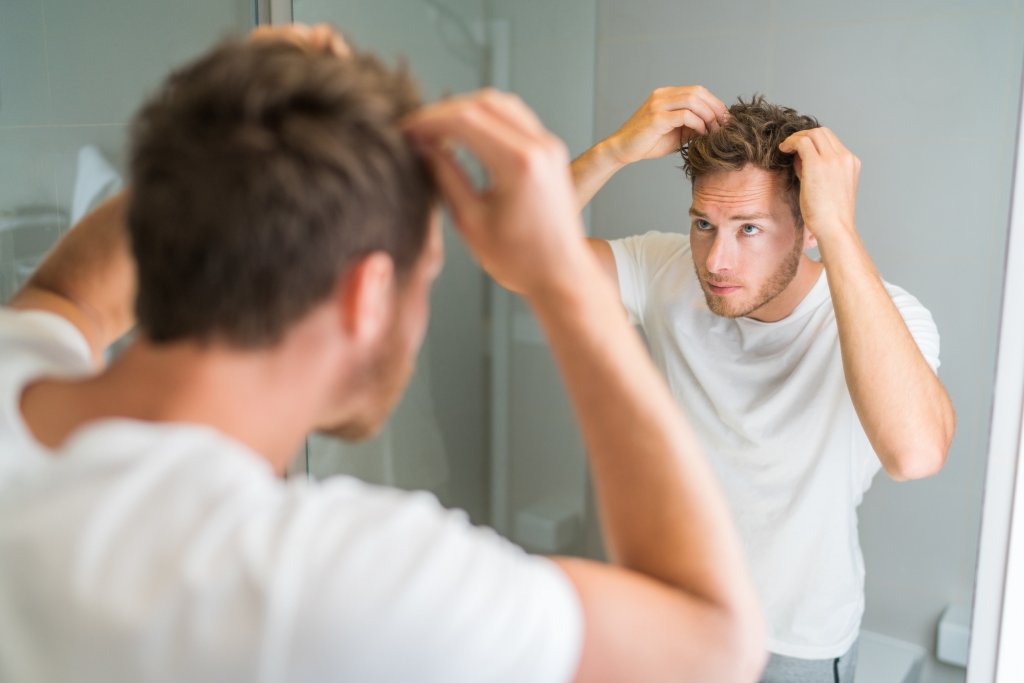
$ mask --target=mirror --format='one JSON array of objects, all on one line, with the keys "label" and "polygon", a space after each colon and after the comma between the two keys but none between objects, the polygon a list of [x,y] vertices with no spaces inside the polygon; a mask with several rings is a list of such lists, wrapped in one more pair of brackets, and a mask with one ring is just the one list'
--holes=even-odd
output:
[{"label": "mirror", "polygon": [[[1006,555],[1006,534],[991,536],[994,555],[977,565],[990,424],[1024,44],[1015,3],[913,2],[818,3],[795,0],[732,2],[641,0],[299,0],[267,3],[236,0],[184,0],[174,3],[116,3],[97,0],[37,0],[0,5],[0,301],[9,298],[49,248],[81,215],[124,183],[127,121],[144,97],[171,67],[197,55],[225,33],[243,33],[258,21],[329,22],[390,61],[405,56],[428,100],[489,85],[517,92],[577,156],[616,131],[658,86],[701,84],[728,105],[756,93],[818,119],[863,161],[857,198],[857,230],[882,278],[910,292],[931,314],[941,337],[940,377],[957,412],[958,428],[942,472],[918,481],[898,483],[877,472],[854,517],[865,570],[857,681],[948,683],[965,680],[966,635],[976,578]],[[431,327],[409,390],[383,434],[358,446],[312,435],[292,474],[320,477],[346,472],[374,482],[427,490],[533,551],[602,557],[599,528],[590,496],[584,449],[544,337],[525,304],[486,279],[446,223],[447,266],[434,291]],[[615,175],[583,211],[591,236],[612,241],[651,230],[688,235],[692,195],[678,154],[630,165]],[[1018,395],[993,427],[1005,468],[988,473],[990,487],[1013,477],[1021,406]]]}]

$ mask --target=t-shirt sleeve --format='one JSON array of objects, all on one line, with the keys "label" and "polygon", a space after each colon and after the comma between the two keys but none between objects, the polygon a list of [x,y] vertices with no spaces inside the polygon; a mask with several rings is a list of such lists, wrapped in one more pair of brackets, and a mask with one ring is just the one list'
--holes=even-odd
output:
[{"label": "t-shirt sleeve", "polygon": [[369,486],[348,477],[338,477],[322,483],[313,505],[318,510],[305,515],[316,528],[310,540],[300,612],[302,625],[293,642],[296,680],[360,680],[452,683],[486,681],[562,683],[572,680],[577,669],[583,638],[582,609],[573,583],[552,561],[528,554],[491,530],[472,526],[464,512],[444,510],[432,495]]},{"label": "t-shirt sleeve", "polygon": [[25,453],[34,451],[37,445],[25,426],[20,413],[20,397],[24,386],[37,378],[47,376],[81,376],[94,371],[88,343],[76,327],[62,316],[42,311],[23,311],[0,306],[0,481],[10,475],[11,471],[23,463]]},{"label": "t-shirt sleeve", "polygon": [[931,313],[913,296],[901,288],[885,282],[885,286],[925,359],[934,372],[937,372],[940,365],[940,341],[939,334]]},{"label": "t-shirt sleeve", "polygon": [[0,347],[9,353],[4,354],[9,357],[21,349],[32,349],[35,355],[61,369],[71,372],[77,372],[92,365],[90,347],[80,331],[68,320],[54,313],[38,310],[19,310],[0,306]]},{"label": "t-shirt sleeve", "polygon": [[652,279],[663,266],[677,256],[688,244],[688,237],[679,234],[651,231],[645,234],[609,241],[615,259],[620,295],[629,316],[630,322],[635,325],[644,325],[644,312],[646,308]]}]

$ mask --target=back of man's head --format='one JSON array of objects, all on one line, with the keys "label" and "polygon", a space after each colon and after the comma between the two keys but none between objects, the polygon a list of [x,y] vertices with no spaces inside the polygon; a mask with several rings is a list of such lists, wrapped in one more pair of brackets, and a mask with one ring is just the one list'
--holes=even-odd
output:
[{"label": "back of man's head", "polygon": [[423,247],[436,194],[428,170],[400,129],[400,120],[419,105],[415,84],[403,70],[390,70],[370,55],[354,52],[349,58],[283,41],[228,42],[172,75],[138,114],[133,127],[129,227],[140,280],[136,308],[140,329],[154,343],[180,341],[215,342],[243,348],[269,347],[280,341],[290,326],[328,298],[349,263],[380,250],[392,256],[399,279],[413,266]]},{"label": "back of man's head", "polygon": [[799,131],[821,126],[815,118],[799,114],[793,109],[769,103],[763,95],[756,95],[748,102],[741,98],[729,108],[729,120],[719,130],[695,138],[681,150],[686,174],[695,185],[701,176],[720,171],[738,171],[750,165],[778,175],[794,213],[798,225],[802,225],[799,207],[799,181],[793,167],[794,155],[781,152],[778,147],[786,138]]}]

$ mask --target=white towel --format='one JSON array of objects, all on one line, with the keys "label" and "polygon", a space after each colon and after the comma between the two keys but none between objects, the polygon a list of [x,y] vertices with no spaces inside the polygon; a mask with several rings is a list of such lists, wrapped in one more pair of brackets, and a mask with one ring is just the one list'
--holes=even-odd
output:
[{"label": "white towel", "polygon": [[71,225],[75,225],[86,214],[105,200],[119,191],[123,185],[122,178],[94,145],[86,145],[79,150],[71,213]]}]

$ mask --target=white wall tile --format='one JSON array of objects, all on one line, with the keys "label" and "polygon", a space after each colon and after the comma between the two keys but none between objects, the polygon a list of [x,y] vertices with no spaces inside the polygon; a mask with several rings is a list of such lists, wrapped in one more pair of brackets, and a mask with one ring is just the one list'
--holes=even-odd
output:
[{"label": "white wall tile", "polygon": [[147,94],[174,68],[205,50],[225,33],[245,33],[251,24],[251,13],[247,16],[239,0],[182,0],[171,3],[155,0],[142,0],[126,3],[115,0],[45,0],[47,50],[54,124],[105,124],[126,122]]},{"label": "white wall tile", "polygon": [[25,0],[18,2],[0,2],[0,126],[50,123],[50,109],[47,85],[47,69],[42,2]]},{"label": "white wall tile", "polygon": [[0,212],[10,211],[29,206],[56,206],[56,190],[52,130],[46,127],[30,128],[12,128],[0,127]]}]

